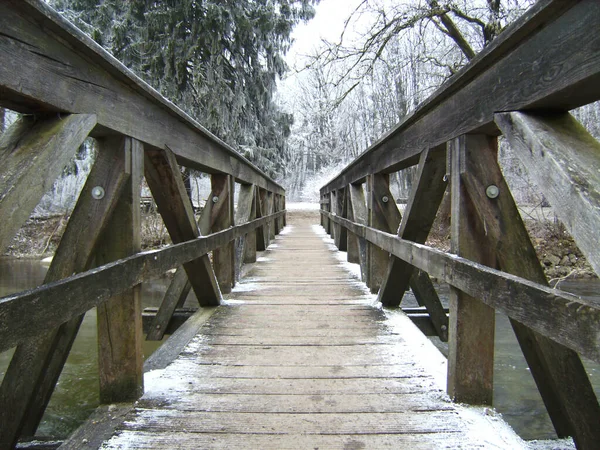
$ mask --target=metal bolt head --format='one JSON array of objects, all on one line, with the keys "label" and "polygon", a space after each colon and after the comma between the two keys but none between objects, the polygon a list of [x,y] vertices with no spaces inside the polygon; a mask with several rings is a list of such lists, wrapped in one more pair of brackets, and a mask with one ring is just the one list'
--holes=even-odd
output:
[{"label": "metal bolt head", "polygon": [[489,185],[486,189],[486,194],[488,198],[493,199],[497,198],[499,194],[499,188],[495,185]]},{"label": "metal bolt head", "polygon": [[445,325],[443,325],[440,327],[441,331],[447,331],[447,326]]},{"label": "metal bolt head", "polygon": [[94,199],[98,200],[102,199],[105,195],[105,191],[103,187],[99,186],[94,186],[96,187],[92,188],[91,194]]},{"label": "metal bolt head", "polygon": [[219,197],[217,196],[213,196],[212,201],[213,203],[217,203],[219,201]]},{"label": "metal bolt head", "polygon": [[383,196],[382,198],[382,202],[385,203],[387,203],[389,200],[388,196]]}]

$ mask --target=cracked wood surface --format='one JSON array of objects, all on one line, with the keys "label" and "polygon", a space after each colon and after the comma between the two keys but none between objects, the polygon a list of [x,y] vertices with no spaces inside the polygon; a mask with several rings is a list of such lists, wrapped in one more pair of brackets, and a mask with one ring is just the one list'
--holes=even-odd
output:
[{"label": "cracked wood surface", "polygon": [[418,448],[469,448],[492,445],[501,448],[520,448],[524,445],[498,417],[483,415],[479,409],[461,407],[450,402],[444,394],[445,362],[439,353],[401,312],[385,312],[373,305],[374,298],[360,281],[352,277],[335,256],[335,246],[323,241],[323,230],[315,224],[319,217],[315,214],[310,221],[292,217],[292,222],[263,255],[172,364],[146,374],[146,393],[102,448],[357,448],[405,447]]}]

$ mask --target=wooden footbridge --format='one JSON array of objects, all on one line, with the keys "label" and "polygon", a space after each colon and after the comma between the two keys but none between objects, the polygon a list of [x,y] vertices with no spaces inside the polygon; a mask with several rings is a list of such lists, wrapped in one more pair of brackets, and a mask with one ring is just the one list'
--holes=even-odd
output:
[{"label": "wooden footbridge", "polygon": [[[0,449],[11,449],[34,436],[86,311],[98,308],[100,409],[62,446],[66,448],[516,448],[528,446],[486,407],[492,401],[494,310],[507,313],[558,436],[572,436],[579,449],[596,449],[600,440],[600,408],[580,357],[600,362],[600,306],[549,287],[497,161],[497,137],[504,134],[595,270],[600,274],[600,145],[568,112],[600,99],[600,3],[594,0],[539,2],[418,109],[321,189],[320,225],[299,220],[286,226],[285,190],[134,75],[40,0],[0,0],[0,105],[24,115],[0,137],[0,247],[3,251],[87,135],[97,139],[98,155],[42,286],[0,299],[0,352],[16,348],[0,388]],[[144,176],[174,244],[154,251],[140,252],[140,184]],[[212,191],[197,222],[181,177],[181,165],[210,174]],[[424,245],[446,190],[451,198],[451,253],[444,253]],[[139,284],[177,269],[160,308],[142,313]],[[401,217],[389,188],[389,174],[413,166],[419,170],[406,209]],[[360,265],[361,280],[351,278],[323,238],[327,232],[349,261]],[[447,365],[414,325],[449,342]],[[172,335],[144,365],[141,345],[145,329],[147,340]],[[441,306],[432,277],[451,286],[449,313]],[[398,307],[410,288],[421,307],[405,313]],[[191,289],[201,306],[193,314],[180,309]]]}]

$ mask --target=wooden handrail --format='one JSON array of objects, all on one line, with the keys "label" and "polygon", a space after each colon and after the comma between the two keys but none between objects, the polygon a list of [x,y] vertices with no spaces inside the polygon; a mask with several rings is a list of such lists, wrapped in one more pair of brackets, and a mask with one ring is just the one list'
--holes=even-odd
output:
[{"label": "wooden handrail", "polygon": [[85,34],[57,13],[42,0],[7,0],[0,3],[0,97],[0,105],[22,113],[34,114],[60,112],[97,115],[97,125],[91,136],[101,136],[114,132],[135,138],[147,146],[162,149],[167,145],[174,151],[180,164],[208,173],[226,173],[234,176],[239,182],[253,184],[278,194],[284,194],[284,189],[253,164],[148,85]]},{"label": "wooden handrail", "polygon": [[369,173],[391,173],[416,164],[420,153],[426,149],[434,148],[461,134],[480,132],[488,134],[500,134],[494,122],[494,114],[503,111],[542,109],[557,111],[567,111],[600,99],[600,60],[597,56],[597,35],[588,31],[600,29],[600,3],[594,0],[569,1],[545,0],[537,3],[461,70],[394,128],[367,149],[321,189],[322,195],[351,184],[363,182]]},{"label": "wooden handrail", "polygon": [[142,252],[127,258],[121,259],[73,276],[26,291],[9,295],[0,299],[0,321],[3,325],[0,329],[0,352],[7,350],[25,340],[44,334],[47,330],[55,327],[103,303],[115,295],[141,283],[158,277],[167,271],[175,268],[186,262],[196,259],[276,219],[283,217],[287,211],[283,210],[229,229],[182,243],[173,245],[157,250]]},{"label": "wooden handrail", "polygon": [[474,262],[450,253],[446,253],[430,247],[402,239],[397,236],[351,221],[330,213],[322,212],[329,219],[391,254],[428,273],[432,276],[478,299],[545,336],[570,348],[595,361],[600,363],[600,348],[597,341],[597,329],[600,322],[600,306],[574,295],[533,282]]}]

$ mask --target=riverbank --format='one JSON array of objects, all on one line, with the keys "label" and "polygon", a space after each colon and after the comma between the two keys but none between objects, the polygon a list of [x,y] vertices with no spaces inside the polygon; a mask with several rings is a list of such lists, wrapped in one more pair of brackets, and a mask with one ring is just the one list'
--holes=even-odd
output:
[{"label": "riverbank", "polygon": [[[585,279],[598,278],[593,270],[563,225],[545,210],[538,213],[529,209],[524,209],[525,213],[523,218],[547,277],[552,287],[566,279]],[[30,218],[19,231],[3,256],[9,257],[42,259],[53,256],[68,221],[68,216],[52,216],[43,218]],[[142,213],[142,249],[159,248],[170,243],[170,238],[159,214],[152,210]],[[434,225],[428,244],[441,250],[448,251],[450,246],[449,233],[449,223],[439,220]],[[317,214],[317,205],[289,204],[291,214]]]}]

